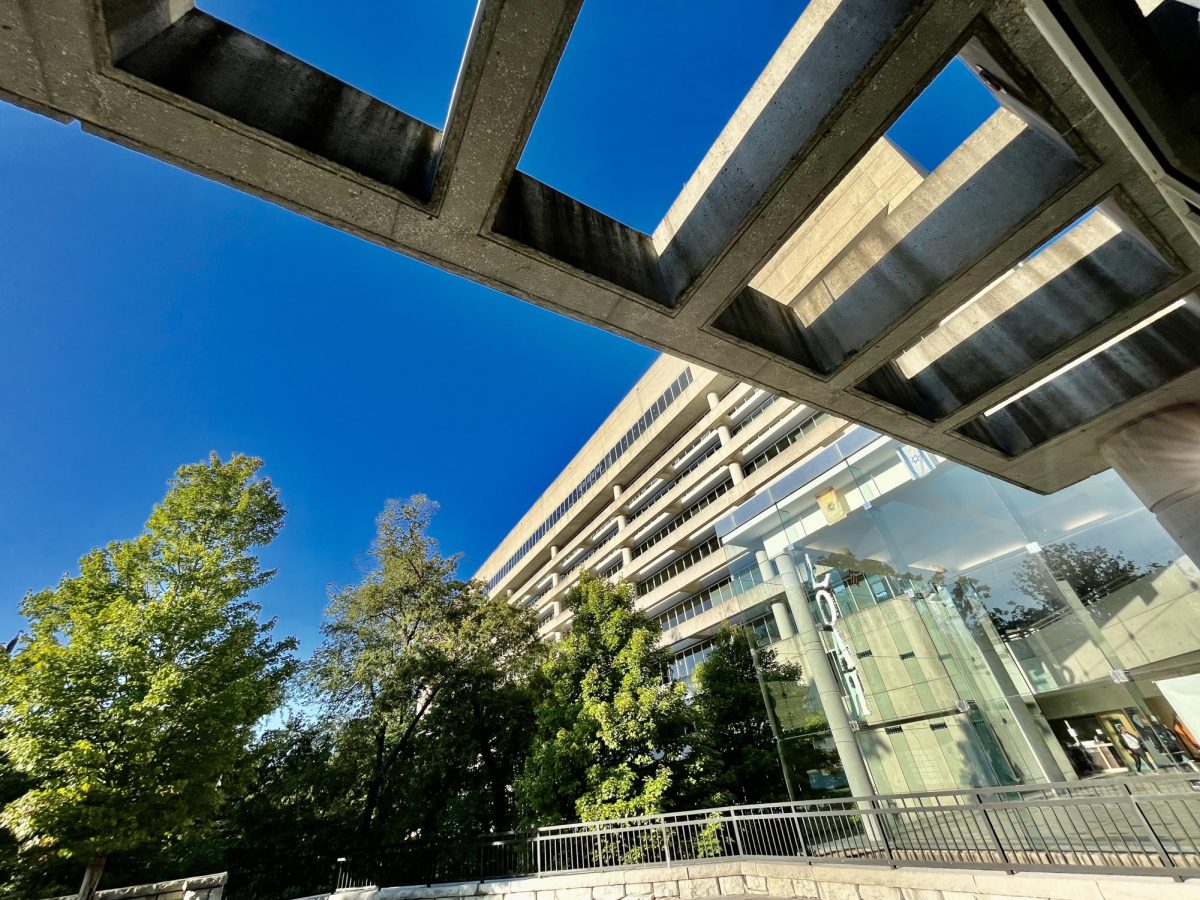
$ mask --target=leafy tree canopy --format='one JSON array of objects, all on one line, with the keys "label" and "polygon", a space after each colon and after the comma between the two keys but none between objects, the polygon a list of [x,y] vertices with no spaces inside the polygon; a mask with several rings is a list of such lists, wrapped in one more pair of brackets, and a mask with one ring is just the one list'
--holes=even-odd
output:
[{"label": "leafy tree canopy", "polygon": [[547,689],[537,711],[537,726],[530,754],[515,789],[523,818],[530,824],[547,824],[580,818],[588,820],[649,814],[668,808],[672,789],[677,789],[685,751],[688,716],[683,685],[664,680],[670,654],[658,646],[661,628],[635,609],[629,585],[615,586],[587,572],[565,598],[573,614],[572,627],[544,667]]},{"label": "leafy tree canopy", "polygon": [[80,574],[63,578],[57,587],[26,595],[21,605],[30,636],[0,667],[0,746],[17,772],[31,779],[28,788],[4,807],[2,819],[28,857],[50,854],[88,861],[91,890],[108,854],[136,849],[183,831],[217,811],[224,797],[222,783],[244,758],[254,724],[278,705],[284,682],[292,670],[293,640],[273,640],[273,622],[259,622],[260,608],[246,597],[275,574],[261,568],[254,551],[275,538],[285,513],[273,484],[259,475],[261,461],[237,454],[225,462],[213,454],[207,462],[180,467],[139,537],[95,549],[80,560]]},{"label": "leafy tree canopy", "polygon": [[[531,613],[486,594],[481,584],[455,579],[457,557],[443,557],[427,531],[437,505],[418,495],[404,502],[389,502],[378,521],[378,535],[372,550],[373,566],[360,584],[334,593],[326,613],[323,642],[313,660],[312,679],[324,701],[331,727],[339,729],[339,751],[358,761],[360,777],[356,795],[358,844],[369,853],[383,841],[444,835],[463,793],[478,789],[494,807],[489,814],[466,816],[474,833],[504,824],[510,813],[512,772],[527,740],[532,699],[523,694],[541,659],[542,648]],[[468,774],[483,771],[482,783]]]}]

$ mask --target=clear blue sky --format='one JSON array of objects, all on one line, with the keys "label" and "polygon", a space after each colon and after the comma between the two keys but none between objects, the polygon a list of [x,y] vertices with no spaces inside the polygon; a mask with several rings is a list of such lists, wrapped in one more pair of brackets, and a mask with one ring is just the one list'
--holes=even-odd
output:
[{"label": "clear blue sky", "polygon": [[[260,455],[289,508],[285,530],[264,558],[280,575],[257,599],[311,650],[329,585],[353,582],[384,499],[425,492],[443,504],[434,530],[447,551],[462,551],[470,575],[652,361],[651,351],[396,255],[222,186],[0,102],[0,521],[0,638],[18,629],[17,603],[26,590],[54,584],[91,547],[135,534],[176,466],[216,452]],[[803,7],[801,0],[737,3],[726,0],[592,0],[586,4],[521,163],[522,169],[641,229],[652,229]],[[213,0],[200,6],[437,126],[442,126],[473,10],[466,0],[343,3],[335,16],[319,1]],[[904,147],[930,165],[957,143],[989,108],[968,76],[958,72],[943,93],[963,122],[949,125],[944,104],[937,117],[898,122]]]}]

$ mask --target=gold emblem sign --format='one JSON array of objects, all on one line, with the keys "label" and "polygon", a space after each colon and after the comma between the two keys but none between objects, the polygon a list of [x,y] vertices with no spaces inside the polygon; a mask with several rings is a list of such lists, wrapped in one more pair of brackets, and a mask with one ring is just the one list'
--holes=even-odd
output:
[{"label": "gold emblem sign", "polygon": [[815,496],[818,503],[828,523],[832,524],[840,521],[848,515],[848,509],[843,498],[835,488],[831,487]]}]

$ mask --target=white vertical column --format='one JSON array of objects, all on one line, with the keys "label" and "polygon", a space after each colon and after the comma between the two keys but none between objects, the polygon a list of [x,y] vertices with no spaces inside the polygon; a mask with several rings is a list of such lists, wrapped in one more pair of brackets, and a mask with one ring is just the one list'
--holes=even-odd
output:
[{"label": "white vertical column", "polygon": [[1101,454],[1152,513],[1164,528],[1194,562],[1200,565],[1200,406],[1186,405],[1164,410],[1132,423],[1105,439],[1100,446]]},{"label": "white vertical column", "polygon": [[775,561],[796,626],[807,676],[816,688],[841,763],[853,796],[868,796],[875,792],[863,757],[854,735],[843,699],[840,682],[831,665],[793,560],[787,552],[776,557]]},{"label": "white vertical column", "polygon": [[[794,637],[796,633],[788,609],[786,597],[776,597],[771,603],[772,613],[782,640]],[[763,584],[768,586],[777,581],[776,575],[768,554],[763,550],[758,550],[755,554]]]}]

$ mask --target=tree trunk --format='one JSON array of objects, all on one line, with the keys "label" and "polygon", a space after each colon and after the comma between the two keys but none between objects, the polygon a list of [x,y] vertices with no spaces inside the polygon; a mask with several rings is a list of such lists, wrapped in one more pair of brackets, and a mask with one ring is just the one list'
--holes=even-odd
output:
[{"label": "tree trunk", "polygon": [[360,851],[370,856],[374,852],[373,828],[375,813],[377,809],[385,775],[385,757],[387,726],[382,726],[377,731],[375,737],[375,756],[369,781],[360,824]]},{"label": "tree trunk", "polygon": [[[506,779],[492,747],[488,742],[489,738],[487,734],[477,732],[476,739],[480,747],[480,753],[487,779],[491,810],[491,831],[502,832],[507,830],[509,826],[507,785],[508,779]],[[477,709],[476,722],[482,721],[482,717]]]},{"label": "tree trunk", "polygon": [[106,861],[106,855],[96,854],[91,859],[86,869],[78,895],[78,900],[94,900]]}]

